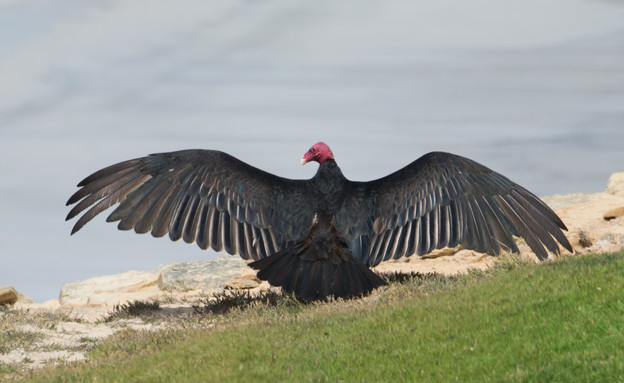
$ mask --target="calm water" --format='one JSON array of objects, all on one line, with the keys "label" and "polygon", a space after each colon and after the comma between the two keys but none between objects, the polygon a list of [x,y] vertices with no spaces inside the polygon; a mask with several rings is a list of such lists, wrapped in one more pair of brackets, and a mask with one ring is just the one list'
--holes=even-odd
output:
[{"label": "calm water", "polygon": [[431,150],[444,150],[468,156],[502,173],[538,194],[603,191],[608,175],[624,167],[624,3],[571,0],[527,1],[512,8],[494,1],[479,0],[468,5],[458,0],[432,3],[392,1],[314,2],[303,4],[285,1],[249,2],[221,1],[184,3],[150,2],[149,14],[136,2],[65,1],[63,6],[34,0],[0,1],[0,198],[0,285],[11,285],[40,301],[57,297],[62,283],[134,269],[150,269],[167,262],[199,260],[215,255],[192,246],[118,231],[101,216],[70,238],[71,223],[63,222],[68,210],[64,205],[78,181],[95,170],[118,161],[151,153],[195,147],[221,149],[270,172],[293,178],[310,178],[316,166],[299,166],[300,156],[314,143],[322,139],[331,146],[346,176],[358,180],[375,179],[399,168]]}]

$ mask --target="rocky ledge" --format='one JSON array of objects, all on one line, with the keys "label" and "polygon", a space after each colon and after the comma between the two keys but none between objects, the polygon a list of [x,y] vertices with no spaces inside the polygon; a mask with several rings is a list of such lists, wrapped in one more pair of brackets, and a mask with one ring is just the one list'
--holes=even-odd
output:
[{"label": "rocky ledge", "polygon": [[[224,255],[217,258],[198,262],[181,262],[164,265],[149,271],[130,271],[121,274],[98,277],[66,284],[62,287],[59,298],[42,304],[33,303],[29,298],[10,287],[0,288],[0,304],[9,304],[21,309],[61,310],[86,320],[100,318],[111,310],[115,305],[137,300],[171,299],[176,301],[208,296],[225,289],[249,289],[253,291],[271,289],[268,284],[257,279],[253,270],[247,267],[245,262],[237,256]],[[624,170],[610,176],[605,192],[588,194],[580,193],[547,196],[542,199],[553,208],[569,228],[567,235],[577,254],[618,251],[624,247]],[[455,248],[442,250],[423,258],[413,257],[383,263],[376,268],[380,271],[389,272],[397,271],[406,272],[416,271],[455,274],[473,268],[484,269],[491,265],[493,258],[485,254]],[[519,240],[519,247],[523,256],[535,257],[523,241]]]}]

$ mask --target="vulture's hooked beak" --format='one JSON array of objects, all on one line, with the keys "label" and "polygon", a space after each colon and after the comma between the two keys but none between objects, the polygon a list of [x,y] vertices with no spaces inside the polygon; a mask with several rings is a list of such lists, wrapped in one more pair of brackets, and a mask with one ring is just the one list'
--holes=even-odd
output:
[{"label": "vulture's hooked beak", "polygon": [[301,160],[301,164],[302,166],[314,159],[314,153],[312,153],[309,151],[305,153]]}]

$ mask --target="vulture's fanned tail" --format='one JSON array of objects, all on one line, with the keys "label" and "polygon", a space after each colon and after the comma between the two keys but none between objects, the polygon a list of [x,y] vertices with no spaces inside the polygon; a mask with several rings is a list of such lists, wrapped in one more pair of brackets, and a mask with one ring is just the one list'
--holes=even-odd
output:
[{"label": "vulture's fanned tail", "polygon": [[284,291],[308,300],[326,300],[329,296],[344,298],[354,297],[364,295],[376,288],[386,284],[384,280],[359,261],[349,255],[348,260],[343,261],[329,254],[318,254],[321,250],[306,240],[268,257],[249,264],[253,269],[259,270],[257,274],[258,278],[269,281],[272,286],[281,286]]}]

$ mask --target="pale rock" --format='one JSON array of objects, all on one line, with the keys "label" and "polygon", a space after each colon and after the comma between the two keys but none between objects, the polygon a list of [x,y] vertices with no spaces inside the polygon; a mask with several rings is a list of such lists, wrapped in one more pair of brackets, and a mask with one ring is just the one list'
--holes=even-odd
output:
[{"label": "pale rock", "polygon": [[258,279],[256,275],[252,274],[247,275],[239,276],[228,282],[224,284],[225,289],[234,290],[249,289],[253,289],[259,287],[262,281]]},{"label": "pale rock", "polygon": [[619,217],[624,216],[624,206],[618,208],[612,209],[607,212],[603,215],[603,218],[608,221]]},{"label": "pale rock", "polygon": [[607,182],[607,187],[606,192],[615,196],[624,197],[624,170],[615,173],[611,175]]},{"label": "pale rock", "polygon": [[43,303],[39,303],[31,302],[18,300],[18,301],[14,306],[15,309],[26,309],[34,311],[54,311],[60,309],[60,304],[58,299],[53,299],[47,301]]},{"label": "pale rock", "polygon": [[[422,256],[422,258],[434,259],[435,258],[446,256],[450,256],[454,255],[459,252],[463,248],[459,245],[453,248],[445,247],[441,249],[435,249],[429,253],[425,255]],[[407,262],[407,260],[404,261]]]},{"label": "pale rock", "polygon": [[12,287],[10,286],[0,287],[0,305],[15,304],[18,300],[18,294],[16,290]]},{"label": "pale rock", "polygon": [[0,288],[0,305],[7,304],[30,304],[34,302],[29,296],[16,290],[12,286],[8,286]]},{"label": "pale rock", "polygon": [[[624,198],[610,193],[596,193],[590,197],[584,198],[583,202],[576,204],[560,203],[565,201],[568,195],[553,196],[544,199],[548,204],[554,196],[560,207],[554,207],[555,211],[569,229],[566,234],[576,253],[594,253],[620,251],[624,246],[624,216],[605,221],[605,213],[616,210],[624,206]],[[578,194],[570,195],[571,200],[577,200]]]},{"label": "pale rock", "polygon": [[589,202],[612,198],[615,197],[611,194],[606,192],[599,192],[597,193],[575,193],[559,194],[540,197],[541,200],[554,210],[572,206],[584,204]]},{"label": "pale rock", "polygon": [[152,271],[130,271],[120,274],[97,277],[81,281],[65,284],[61,288],[59,299],[60,305],[80,305],[107,306],[130,300],[141,299],[148,299],[159,292],[158,285],[159,273]]},{"label": "pale rock", "polygon": [[35,302],[27,295],[19,291],[16,291],[17,293],[18,302],[23,303],[28,303],[26,304],[33,303]]},{"label": "pale rock", "polygon": [[460,250],[447,248],[439,253],[435,258],[421,258],[416,256],[412,256],[404,259],[392,260],[381,263],[374,268],[375,271],[385,273],[392,273],[396,272],[405,273],[415,272],[426,273],[436,273],[450,275],[466,272],[471,269],[485,270],[494,262],[494,257],[481,253],[466,249]]},{"label": "pale rock", "polygon": [[0,363],[11,364],[15,364],[23,362],[26,358],[30,361],[28,364],[28,368],[41,368],[51,361],[56,360],[62,360],[66,362],[70,362],[84,360],[85,356],[83,353],[65,350],[55,351],[31,351],[27,352],[22,349],[15,349],[6,354],[0,354]]},{"label": "pale rock", "polygon": [[[179,262],[163,265],[155,269],[144,271],[130,271],[120,274],[103,276],[66,284],[62,286],[59,301],[60,307],[67,307],[88,306],[94,308],[102,308],[111,309],[116,305],[137,300],[145,301],[169,297],[182,298],[187,298],[210,294],[223,289],[226,283],[245,273],[249,273],[249,269],[244,261],[237,256],[225,255],[220,257],[204,261],[190,262]],[[88,312],[82,312],[87,318],[92,315]]]},{"label": "pale rock", "polygon": [[0,354],[0,362],[5,364],[18,363],[24,360],[27,356],[27,354],[24,349],[14,349],[4,354]]},{"label": "pale rock", "polygon": [[165,265],[157,269],[160,275],[158,281],[158,287],[164,291],[182,292],[200,289],[204,291],[216,290],[222,288],[225,283],[250,270],[245,261],[238,256],[224,255],[219,257],[205,261],[191,262],[181,262]]}]

